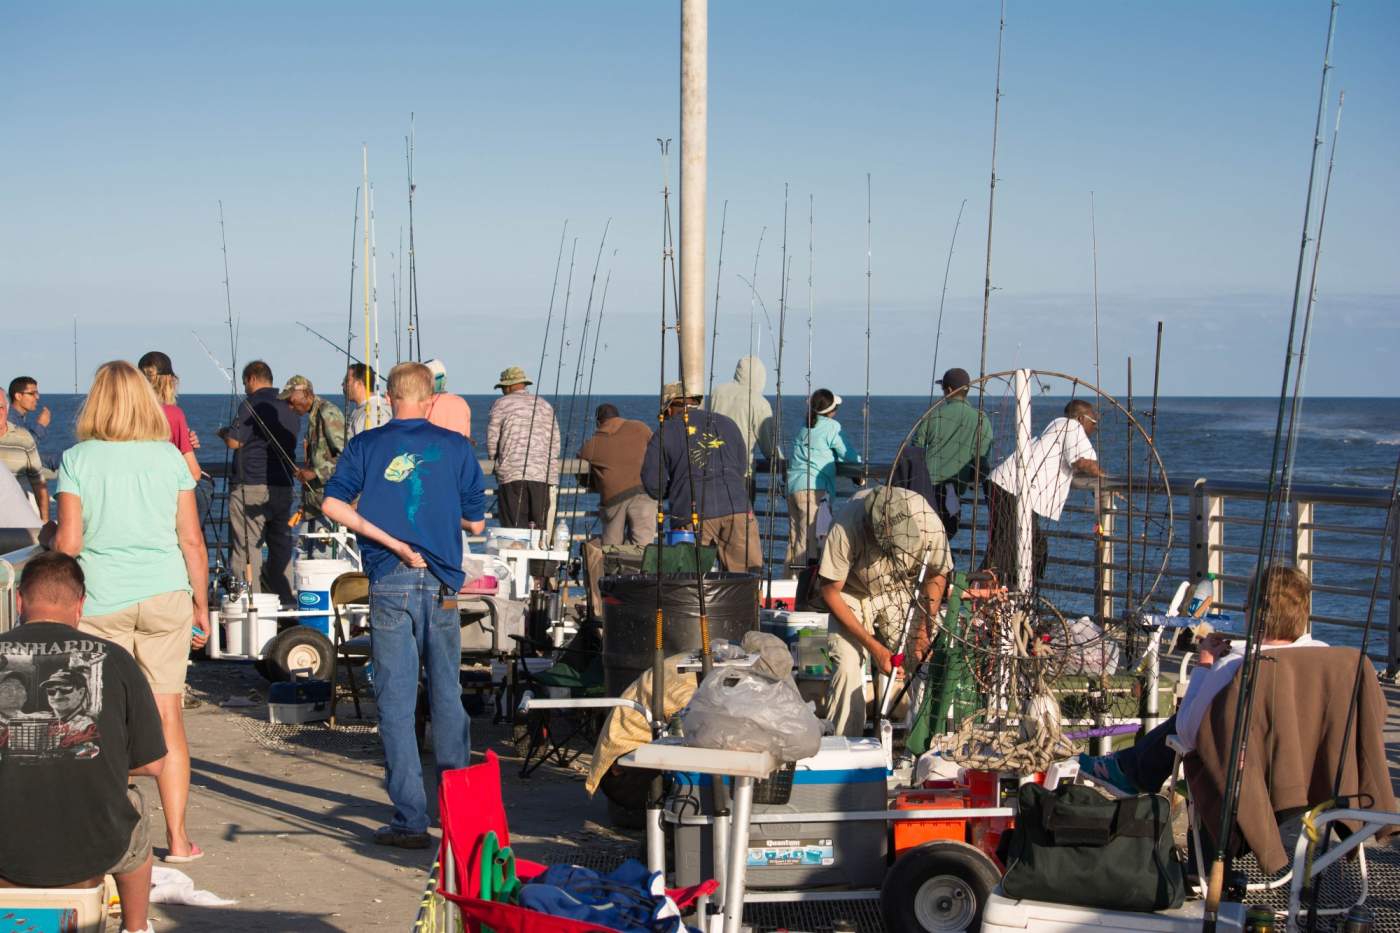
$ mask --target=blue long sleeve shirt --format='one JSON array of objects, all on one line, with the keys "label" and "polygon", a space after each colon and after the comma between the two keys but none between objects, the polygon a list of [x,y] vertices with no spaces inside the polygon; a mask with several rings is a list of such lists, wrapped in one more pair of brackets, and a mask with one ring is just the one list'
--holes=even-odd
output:
[{"label": "blue long sleeve shirt", "polygon": [[835,495],[836,462],[860,462],[860,456],[846,437],[839,422],[826,416],[819,415],[814,426],[810,428],[804,427],[797,433],[787,471],[787,490],[789,494],[809,490]]},{"label": "blue long sleeve shirt", "polygon": [[[435,577],[455,592],[463,586],[461,520],[478,521],[485,517],[484,477],[472,446],[463,436],[420,419],[396,419],[381,427],[357,435],[348,442],[325,489],[325,496],[349,503],[359,499],[357,510],[367,520],[421,554]],[[382,545],[363,537],[360,544],[366,572],[372,583],[396,566],[399,558]]]}]

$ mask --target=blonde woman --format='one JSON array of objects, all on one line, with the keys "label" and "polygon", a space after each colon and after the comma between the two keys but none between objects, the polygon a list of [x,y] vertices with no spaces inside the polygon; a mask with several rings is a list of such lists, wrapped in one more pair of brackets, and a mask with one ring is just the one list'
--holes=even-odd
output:
[{"label": "blonde woman", "polygon": [[150,383],[169,425],[169,440],[180,452],[196,483],[201,479],[202,472],[194,452],[198,445],[197,437],[189,427],[185,414],[177,403],[179,379],[173,371],[172,363],[168,355],[160,351],[153,350],[142,355],[137,366]]},{"label": "blonde woman", "polygon": [[179,451],[171,445],[170,426],[147,378],[128,362],[115,360],[99,367],[76,424],[78,443],[64,453],[59,473],[57,549],[78,558],[87,580],[87,599],[79,628],[122,645],[133,655],[155,695],[168,755],[157,781],[167,824],[168,862],[190,861],[204,854],[190,840],[184,826],[191,770],[181,706],[189,648],[203,645],[206,635],[192,631],[197,620],[207,620],[208,562],[193,491],[195,483]]}]

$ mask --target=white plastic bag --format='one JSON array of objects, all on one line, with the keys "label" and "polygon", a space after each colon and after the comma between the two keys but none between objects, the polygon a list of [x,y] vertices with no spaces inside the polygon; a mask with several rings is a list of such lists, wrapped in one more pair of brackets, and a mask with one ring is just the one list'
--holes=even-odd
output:
[{"label": "white plastic bag", "polygon": [[802,698],[791,678],[773,680],[751,671],[719,669],[703,680],[681,716],[686,745],[736,751],[769,752],[781,762],[793,762],[818,754],[821,741],[821,724]]},{"label": "white plastic bag", "polygon": [[1062,673],[1096,676],[1115,673],[1119,664],[1120,648],[1116,641],[1106,636],[1105,631],[1086,616],[1067,623],[1065,636],[1052,639],[1052,648],[1066,657]]}]

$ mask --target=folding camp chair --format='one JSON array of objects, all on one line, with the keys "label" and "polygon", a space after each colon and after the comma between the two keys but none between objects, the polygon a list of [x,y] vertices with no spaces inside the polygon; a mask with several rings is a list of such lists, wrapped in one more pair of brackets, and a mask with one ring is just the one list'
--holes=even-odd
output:
[{"label": "folding camp chair", "polygon": [[350,572],[339,575],[331,584],[330,599],[334,614],[332,670],[331,675],[332,694],[329,725],[335,727],[337,705],[344,695],[339,683],[339,669],[344,665],[357,719],[362,716],[360,701],[360,688],[354,668],[367,666],[371,656],[368,616],[343,612],[343,608],[353,605],[367,606],[369,601],[369,579],[363,572]]},{"label": "folding camp chair", "polygon": [[[484,928],[499,933],[588,933],[605,929],[593,924],[548,915],[483,896],[481,860],[492,839],[501,850],[510,847],[510,837],[501,791],[499,760],[493,751],[486,751],[484,763],[443,773],[438,790],[443,837],[439,859],[440,873],[437,891],[462,913],[463,926],[472,933],[480,933]],[[696,886],[667,892],[682,910],[719,887],[713,880]],[[525,883],[544,872],[546,865],[515,857],[514,868],[517,879]]]},{"label": "folding camp chair", "polygon": [[585,623],[578,635],[560,652],[554,664],[545,671],[530,671],[525,656],[530,648],[549,648],[515,635],[519,647],[515,681],[524,702],[523,739],[525,746],[520,776],[527,777],[543,764],[551,761],[560,767],[566,767],[595,745],[606,709],[594,707],[530,707],[529,699],[593,700],[605,696],[601,634],[596,623]]}]

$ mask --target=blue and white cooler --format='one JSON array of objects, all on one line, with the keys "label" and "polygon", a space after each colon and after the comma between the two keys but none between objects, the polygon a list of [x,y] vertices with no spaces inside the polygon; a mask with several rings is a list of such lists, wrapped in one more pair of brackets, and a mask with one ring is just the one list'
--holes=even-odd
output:
[{"label": "blue and white cooler", "polygon": [[345,573],[355,572],[359,569],[349,560],[339,559],[298,559],[294,566],[294,581],[297,599],[296,609],[305,615],[298,616],[297,621],[320,632],[333,640],[332,627],[334,616],[330,600],[330,588],[335,579]]},{"label": "blue and white cooler", "polygon": [[[798,762],[791,774],[791,792],[782,803],[783,794],[767,794],[762,783],[757,787],[749,838],[747,886],[754,889],[785,889],[813,886],[878,887],[886,869],[886,824],[874,821],[840,821],[814,822],[802,819],[802,814],[885,810],[887,806],[887,778],[885,752],[876,738],[824,737],[818,755]],[[677,792],[671,799],[666,818],[673,831],[673,851],[677,885],[686,887],[712,876],[713,793],[709,775],[677,775]],[[766,784],[786,780],[781,771]],[[698,809],[687,797],[698,800]]]}]

